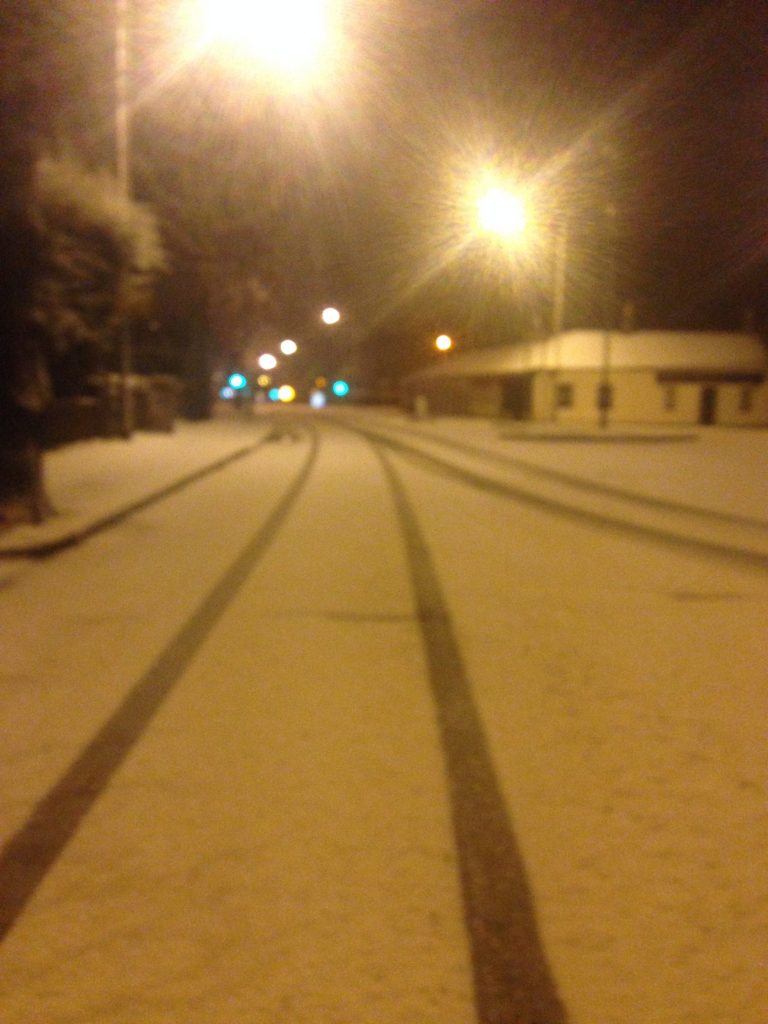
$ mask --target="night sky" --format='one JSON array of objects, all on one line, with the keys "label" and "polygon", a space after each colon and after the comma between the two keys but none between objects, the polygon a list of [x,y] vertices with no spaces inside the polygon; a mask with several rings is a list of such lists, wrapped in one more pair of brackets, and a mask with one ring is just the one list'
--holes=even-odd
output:
[{"label": "night sky", "polygon": [[[134,88],[140,95],[132,124],[135,191],[156,204],[173,244],[226,255],[225,280],[251,268],[270,296],[262,317],[300,329],[326,300],[344,306],[361,337],[396,343],[393,358],[416,359],[422,336],[446,329],[477,345],[513,340],[547,323],[554,224],[569,220],[567,326],[593,326],[610,317],[643,327],[740,327],[750,315],[761,329],[768,319],[765,291],[768,245],[768,8],[751,0],[642,0],[352,0],[344,6],[345,48],[342,61],[315,96],[275,96],[255,74],[236,74],[208,56],[174,70],[171,4],[134,0]],[[58,139],[96,163],[111,157],[110,6],[56,0],[62,17],[52,61],[51,121]],[[459,213],[467,180],[482,166],[511,177],[535,195],[539,217],[536,245],[521,260],[488,244],[459,238]],[[611,271],[615,272],[615,304],[605,299]]]}]

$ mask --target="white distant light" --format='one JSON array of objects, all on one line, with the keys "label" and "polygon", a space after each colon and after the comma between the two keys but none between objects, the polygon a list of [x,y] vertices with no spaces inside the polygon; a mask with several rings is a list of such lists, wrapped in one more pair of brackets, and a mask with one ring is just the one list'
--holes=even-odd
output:
[{"label": "white distant light", "polygon": [[291,355],[296,353],[298,347],[294,340],[286,339],[281,342],[280,347],[281,352],[285,355]]},{"label": "white distant light", "polygon": [[444,352],[449,351],[453,346],[453,342],[450,336],[442,334],[435,339],[435,346],[439,351]]},{"label": "white distant light", "polygon": [[287,403],[291,402],[295,399],[296,395],[295,389],[289,385],[283,385],[278,390],[278,399],[280,402]]},{"label": "white distant light", "polygon": [[338,323],[341,318],[340,312],[335,307],[327,307],[322,311],[321,318],[325,324],[332,325]]},{"label": "white distant light", "polygon": [[275,356],[269,353],[264,353],[258,357],[258,364],[262,370],[273,370],[277,365],[277,360]]}]

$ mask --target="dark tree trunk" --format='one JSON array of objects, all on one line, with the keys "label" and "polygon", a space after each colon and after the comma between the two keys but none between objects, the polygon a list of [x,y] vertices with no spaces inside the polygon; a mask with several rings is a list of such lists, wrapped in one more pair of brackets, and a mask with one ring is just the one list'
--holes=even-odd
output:
[{"label": "dark tree trunk", "polygon": [[0,18],[0,234],[0,515],[38,521],[51,509],[42,483],[42,420],[52,395],[43,340],[30,324],[30,309],[42,242],[33,217],[32,198],[35,159],[43,134],[46,4],[38,0],[27,0],[23,3],[8,4]]}]

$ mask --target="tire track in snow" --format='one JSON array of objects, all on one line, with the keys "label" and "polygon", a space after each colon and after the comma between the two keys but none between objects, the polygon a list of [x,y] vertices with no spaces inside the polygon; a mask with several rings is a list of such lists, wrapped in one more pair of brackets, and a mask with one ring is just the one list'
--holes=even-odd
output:
[{"label": "tire track in snow", "polygon": [[470,946],[479,1024],[566,1024],[567,1017],[548,966],[536,922],[533,901],[524,865],[495,772],[482,725],[432,557],[404,487],[384,447],[372,441],[390,483],[405,542],[447,770],[449,793],[459,863],[466,928]]},{"label": "tire track in snow", "polygon": [[[507,482],[455,463],[421,447],[418,438],[411,435],[401,438],[393,437],[367,426],[345,423],[347,428],[416,462],[420,462],[482,491],[544,509],[558,516],[637,536],[678,549],[688,548],[698,553],[765,571],[768,567],[768,553],[765,549],[766,524],[741,517],[690,509],[660,500],[634,497],[627,492],[621,492],[626,506],[623,511],[607,511],[578,504],[568,499],[565,494],[547,493],[517,482]],[[731,542],[715,536],[696,535],[693,521],[717,523],[721,527],[733,524],[751,525],[752,531],[760,534],[760,549]],[[655,506],[677,516],[688,516],[687,524],[663,523],[636,517],[636,510]],[[481,460],[488,460],[486,453],[440,438],[440,443],[445,447]],[[577,489],[586,493],[610,494],[610,488],[579,481]],[[558,475],[543,470],[553,481]]]},{"label": "tire track in snow", "polygon": [[0,851],[0,943],[12,928],[100,795],[141,737],[143,733],[278,532],[306,483],[315,463],[319,446],[317,433],[312,428],[308,453],[299,470],[266,520],[216,584],[147,670],[134,685],[118,707],[34,809],[26,822]]}]

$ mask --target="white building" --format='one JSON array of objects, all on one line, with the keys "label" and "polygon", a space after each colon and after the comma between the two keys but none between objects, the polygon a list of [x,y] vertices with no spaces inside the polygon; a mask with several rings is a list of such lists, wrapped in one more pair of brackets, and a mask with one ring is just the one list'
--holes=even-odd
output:
[{"label": "white building", "polygon": [[434,413],[497,416],[542,422],[589,423],[609,421],[613,423],[768,425],[768,357],[759,336],[744,333],[644,331],[620,332],[573,330],[539,341],[451,354],[403,381],[403,400],[409,408],[425,408]]}]

